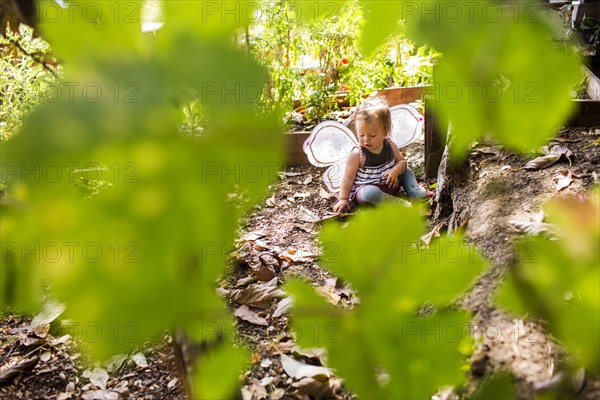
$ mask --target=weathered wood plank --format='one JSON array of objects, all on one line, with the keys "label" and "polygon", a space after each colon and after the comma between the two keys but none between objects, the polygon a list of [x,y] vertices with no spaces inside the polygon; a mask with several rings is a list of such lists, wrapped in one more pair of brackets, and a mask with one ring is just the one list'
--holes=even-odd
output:
[{"label": "weathered wood plank", "polygon": [[572,100],[576,103],[577,109],[568,122],[567,120],[566,126],[571,127],[587,127],[600,126],[600,101],[583,99]]}]

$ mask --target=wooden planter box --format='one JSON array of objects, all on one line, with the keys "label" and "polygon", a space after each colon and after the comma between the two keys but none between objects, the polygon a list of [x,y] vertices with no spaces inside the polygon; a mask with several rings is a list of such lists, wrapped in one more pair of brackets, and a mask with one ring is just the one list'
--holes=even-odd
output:
[{"label": "wooden planter box", "polygon": [[600,78],[586,67],[582,67],[588,79],[587,87],[586,91],[590,99],[581,100],[583,99],[572,100],[576,103],[576,110],[566,125],[572,127],[587,127],[600,126]]}]

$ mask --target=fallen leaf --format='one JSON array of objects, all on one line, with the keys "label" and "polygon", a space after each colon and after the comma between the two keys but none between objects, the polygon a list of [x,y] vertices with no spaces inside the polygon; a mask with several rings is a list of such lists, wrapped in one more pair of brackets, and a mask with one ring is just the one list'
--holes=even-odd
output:
[{"label": "fallen leaf", "polygon": [[304,180],[302,183],[305,185],[306,185],[310,184],[313,180],[313,178],[312,174],[309,174]]},{"label": "fallen leaf", "polygon": [[315,399],[337,398],[336,393],[341,387],[341,380],[337,379],[332,379],[320,377],[306,377],[297,382],[292,383],[292,386],[297,389],[298,393],[308,396]]},{"label": "fallen leaf", "polygon": [[545,168],[557,162],[561,158],[561,154],[550,154],[544,156],[538,157],[526,163],[523,169],[530,170],[536,170],[540,169]]},{"label": "fallen leaf", "polygon": [[33,318],[28,329],[28,332],[32,333],[41,338],[45,338],[49,331],[50,327],[50,323],[54,321],[59,316],[63,313],[65,309],[65,305],[61,303],[54,301],[50,301],[45,303],[42,311]]},{"label": "fallen leaf", "polygon": [[121,353],[113,356],[107,361],[106,366],[106,370],[110,373],[114,372],[121,368],[124,362],[128,359],[128,355],[126,354]]},{"label": "fallen leaf", "polygon": [[501,167],[500,170],[502,172],[503,172],[512,168],[510,165],[505,165]]},{"label": "fallen leaf", "polygon": [[34,345],[43,344],[47,341],[44,339],[38,337],[34,337],[28,336],[27,332],[23,331],[22,330],[19,334],[19,341],[21,345],[26,346],[30,346]]},{"label": "fallen leaf", "polygon": [[280,259],[292,262],[309,262],[314,260],[319,256],[307,250],[300,249],[298,250],[291,248],[277,254]]},{"label": "fallen leaf", "polygon": [[550,237],[556,237],[557,235],[556,227],[551,224],[533,221],[515,220],[509,220],[508,224],[515,228],[516,230],[532,235],[546,235]]},{"label": "fallen leaf", "polygon": [[255,231],[247,233],[242,236],[241,240],[246,241],[254,241],[263,237],[267,235],[266,234],[264,231],[260,230],[259,231]]},{"label": "fallen leaf", "polygon": [[[276,298],[283,298],[287,294],[276,286],[277,278],[275,278],[268,282],[254,284],[242,289],[230,289],[218,288],[218,293],[239,304],[243,304],[250,305],[261,308],[268,308],[272,300]],[[274,281],[276,285],[272,285]]]},{"label": "fallen leaf", "polygon": [[287,313],[293,304],[293,299],[290,297],[286,297],[279,301],[279,302],[275,310],[272,315],[273,318],[277,318],[282,316],[283,314]]},{"label": "fallen leaf", "polygon": [[249,390],[252,396],[252,399],[256,399],[261,400],[265,399],[267,396],[267,392],[265,388],[256,383],[253,383],[249,388]]},{"label": "fallen leaf", "polygon": [[420,239],[427,247],[429,245],[433,237],[440,237],[440,233],[439,232],[441,228],[445,225],[445,222],[441,222],[436,225],[430,232],[421,236]]},{"label": "fallen leaf", "polygon": [[309,365],[298,361],[282,353],[281,358],[281,363],[286,374],[291,377],[295,379],[299,380],[306,377],[313,378],[319,376],[328,378],[332,375],[330,370],[326,367]]},{"label": "fallen leaf", "polygon": [[321,187],[319,192],[319,196],[324,199],[329,199],[336,196],[334,195],[336,194],[331,193],[327,191],[322,187]]},{"label": "fallen leaf", "polygon": [[285,390],[281,388],[278,388],[271,392],[269,399],[272,400],[281,400],[285,395]]},{"label": "fallen leaf", "polygon": [[89,379],[91,384],[102,389],[106,389],[106,385],[108,381],[109,377],[107,371],[101,368],[95,368],[91,371],[86,369],[83,373],[82,376]]},{"label": "fallen leaf", "polygon": [[284,171],[282,172],[278,172],[279,176],[282,177],[295,177],[304,175],[308,172],[288,172]]},{"label": "fallen leaf", "polygon": [[261,281],[265,282],[269,281],[275,277],[276,277],[276,272],[274,268],[270,265],[262,264],[255,266],[252,267],[252,271],[256,278]]},{"label": "fallen leaf", "polygon": [[141,352],[140,352],[133,354],[131,357],[131,359],[138,367],[143,368],[147,367],[148,365],[146,358]]},{"label": "fallen leaf", "polygon": [[260,386],[265,387],[271,385],[275,380],[275,378],[271,376],[267,376],[269,377],[264,377],[259,383]]},{"label": "fallen leaf", "polygon": [[279,207],[280,203],[276,200],[275,195],[272,196],[265,201],[267,202],[265,202],[268,207]]},{"label": "fallen leaf", "polygon": [[316,291],[324,295],[325,299],[330,303],[334,305],[337,305],[341,299],[341,297],[338,293],[335,287],[335,286],[326,285],[324,286],[320,286],[315,288]]},{"label": "fallen leaf", "polygon": [[110,390],[95,390],[93,391],[89,391],[82,394],[81,396],[83,400],[119,400],[120,396],[118,392]]},{"label": "fallen leaf", "polygon": [[54,346],[67,343],[70,339],[70,335],[68,334],[66,334],[58,338],[54,338],[50,340],[50,343]]},{"label": "fallen leaf", "polygon": [[321,364],[325,364],[327,360],[327,350],[324,348],[308,348],[304,349],[297,346],[293,349],[292,353],[298,356],[312,359],[320,362]]},{"label": "fallen leaf", "polygon": [[235,287],[245,286],[246,285],[254,282],[257,281],[257,277],[254,275],[247,276],[249,277],[239,279],[234,286]]},{"label": "fallen leaf", "polygon": [[571,184],[572,180],[572,174],[570,170],[562,170],[564,171],[559,171],[559,173],[554,176],[555,183],[557,192],[567,187]]},{"label": "fallen leaf", "polygon": [[269,245],[265,242],[261,240],[256,240],[253,244],[255,249],[261,251],[269,250]]},{"label": "fallen leaf", "polygon": [[251,323],[255,325],[268,326],[268,323],[266,319],[261,317],[255,312],[249,309],[249,306],[243,305],[235,310],[234,315],[243,320]]},{"label": "fallen leaf", "polygon": [[305,222],[314,223],[320,220],[319,216],[315,213],[312,211],[301,205],[299,208],[296,218],[301,221]]},{"label": "fallen leaf", "polygon": [[39,361],[39,356],[35,356],[25,359],[23,359],[15,363],[8,363],[0,366],[0,383],[7,381],[20,374],[20,373],[27,372],[31,371],[36,366]]},{"label": "fallen leaf", "polygon": [[310,197],[310,193],[306,192],[297,192],[293,194],[294,199],[295,198],[305,198]]},{"label": "fallen leaf", "polygon": [[66,387],[64,392],[58,394],[56,400],[66,400],[72,398],[72,397],[75,393],[75,383],[73,382],[69,382]]}]

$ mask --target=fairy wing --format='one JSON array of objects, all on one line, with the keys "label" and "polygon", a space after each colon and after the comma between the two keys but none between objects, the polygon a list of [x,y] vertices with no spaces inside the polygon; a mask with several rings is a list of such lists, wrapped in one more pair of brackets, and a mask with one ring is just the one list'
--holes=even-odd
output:
[{"label": "fairy wing", "polygon": [[310,135],[305,141],[303,145],[303,150],[306,154],[310,164],[320,167],[326,167],[336,165],[341,161],[346,159],[352,150],[358,143],[352,131],[342,124],[334,121],[324,121],[316,126]]},{"label": "fairy wing", "polygon": [[337,192],[340,190],[342,181],[344,175],[347,157],[330,166],[323,174],[323,181],[330,192]]},{"label": "fairy wing", "polygon": [[392,122],[392,130],[391,135],[392,139],[400,149],[413,142],[419,137],[422,132],[424,123],[424,117],[413,106],[406,104],[401,104],[390,107]]}]

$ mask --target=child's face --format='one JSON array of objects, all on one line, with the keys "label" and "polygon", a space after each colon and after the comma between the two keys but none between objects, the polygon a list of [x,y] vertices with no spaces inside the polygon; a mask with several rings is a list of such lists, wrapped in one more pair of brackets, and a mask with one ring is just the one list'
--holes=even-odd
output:
[{"label": "child's face", "polygon": [[358,139],[361,146],[362,146],[369,150],[370,152],[378,154],[383,150],[383,144],[387,134],[379,123],[375,122],[365,123],[359,119],[357,119],[356,123]]}]

